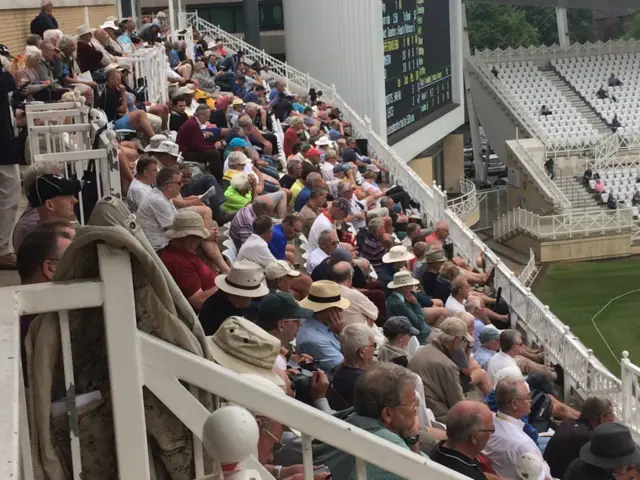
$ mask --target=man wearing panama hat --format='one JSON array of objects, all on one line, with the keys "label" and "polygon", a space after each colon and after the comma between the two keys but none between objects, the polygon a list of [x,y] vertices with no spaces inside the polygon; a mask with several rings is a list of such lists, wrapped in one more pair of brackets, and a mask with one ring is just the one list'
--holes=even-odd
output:
[{"label": "man wearing panama hat", "polygon": [[343,361],[343,357],[338,337],[346,325],[341,312],[350,306],[350,301],[342,297],[339,285],[332,281],[322,280],[312,283],[308,296],[300,302],[300,306],[314,312],[313,318],[305,320],[296,337],[296,344],[300,352],[309,354],[319,362],[318,366],[325,371],[330,370]]},{"label": "man wearing panama hat", "polygon": [[260,266],[247,260],[234,262],[228,274],[219,275],[214,279],[218,290],[205,301],[199,314],[199,318],[206,335],[211,335],[215,333],[223,322],[228,318],[235,315],[240,317],[253,299],[263,297],[270,292],[264,280],[264,275]]},{"label": "man wearing panama hat", "polygon": [[580,451],[580,457],[572,462],[563,476],[563,480],[630,480],[639,478],[636,465],[640,464],[640,447],[634,442],[631,433],[627,427],[614,422],[600,424],[593,431],[591,441],[584,445]]}]

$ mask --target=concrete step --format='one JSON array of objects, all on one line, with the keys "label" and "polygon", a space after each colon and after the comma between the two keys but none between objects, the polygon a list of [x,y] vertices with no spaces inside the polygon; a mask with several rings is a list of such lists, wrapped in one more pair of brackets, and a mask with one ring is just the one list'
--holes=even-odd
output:
[{"label": "concrete step", "polygon": [[497,241],[490,235],[480,231],[479,236],[492,251],[497,254],[510,269],[517,275],[520,273],[529,261],[529,256],[518,251],[504,244]]}]

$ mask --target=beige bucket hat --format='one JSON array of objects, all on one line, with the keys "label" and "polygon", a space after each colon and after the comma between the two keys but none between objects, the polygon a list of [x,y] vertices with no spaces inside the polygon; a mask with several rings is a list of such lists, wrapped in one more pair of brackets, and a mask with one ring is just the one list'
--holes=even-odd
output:
[{"label": "beige bucket hat", "polygon": [[300,272],[292,268],[287,261],[283,260],[275,260],[266,267],[265,272],[265,276],[267,280],[276,280],[285,276],[296,277],[300,276]]},{"label": "beige bucket hat", "polygon": [[392,282],[388,283],[387,287],[390,289],[394,289],[409,286],[414,286],[419,284],[420,282],[412,276],[410,272],[406,270],[402,270],[394,274]]},{"label": "beige bucket hat", "polygon": [[319,312],[334,307],[344,310],[350,306],[350,300],[341,297],[340,288],[338,284],[332,281],[326,280],[323,280],[312,283],[310,288],[309,295],[304,299],[299,302],[300,306],[311,310],[314,312]]},{"label": "beige bucket hat", "polygon": [[248,260],[240,260],[233,264],[228,274],[218,275],[215,280],[215,284],[223,291],[230,294],[250,298],[255,298],[262,297],[268,294],[269,290],[264,281],[264,275],[260,266]]},{"label": "beige bucket hat", "polygon": [[284,381],[278,374],[273,371],[273,367],[281,348],[281,341],[252,322],[242,317],[233,316],[226,319],[213,336],[207,337],[211,350],[213,359],[221,365],[235,372],[242,374],[256,374],[278,385],[284,385]]},{"label": "beige bucket hat", "polygon": [[414,259],[415,255],[407,250],[407,248],[403,246],[394,246],[384,255],[382,259],[383,263],[388,263],[405,262]]},{"label": "beige bucket hat", "polygon": [[171,239],[182,238],[188,236],[197,236],[203,239],[206,239],[210,237],[210,231],[204,227],[204,222],[201,216],[194,211],[181,209],[176,214],[174,218],[173,223],[170,229],[166,231],[166,235]]}]

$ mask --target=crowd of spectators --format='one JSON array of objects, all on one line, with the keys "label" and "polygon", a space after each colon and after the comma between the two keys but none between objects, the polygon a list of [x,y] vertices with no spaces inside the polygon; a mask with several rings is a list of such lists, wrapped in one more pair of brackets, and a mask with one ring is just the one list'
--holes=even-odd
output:
[{"label": "crowd of spectators", "polygon": [[[108,18],[98,31],[79,26],[77,44],[70,36],[47,34],[57,27],[49,0],[31,26],[37,36],[25,52],[25,64],[7,64],[0,77],[0,116],[13,108],[18,120],[21,103],[8,102],[7,94],[56,101],[58,93],[79,85],[117,128],[136,130],[136,138],[121,141],[123,194],[144,234],[199,318],[216,361],[235,372],[256,377],[255,385],[287,395],[474,479],[634,478],[639,452],[626,427],[616,424],[612,405],[606,398],[590,397],[580,413],[558,399],[555,393],[562,382],[561,368],[544,364],[544,350],[527,344],[523,333],[510,328],[509,306],[499,296],[482,256],[472,265],[454,254],[447,223],[439,220],[431,229],[424,228],[419,207],[401,187],[385,188],[386,168],[359,143],[338,109],[321,100],[320,92],[296,96],[264,66],[249,63],[241,52],[229,53],[221,41],[209,43],[198,35],[194,55],[187,55],[182,44],[165,43],[171,98],[169,105],[147,105],[128,82],[127,53],[161,39],[167,28],[160,13],[136,32],[132,20]],[[52,281],[57,263],[73,238],[80,182],[65,178],[63,165],[38,161],[24,170],[23,183],[28,206],[12,231],[11,205],[2,205],[0,259],[4,268],[17,267],[23,284]],[[284,426],[256,412],[260,433],[258,458],[276,478],[299,479],[302,471],[300,438]],[[330,468],[314,478],[355,479],[355,459],[325,444],[314,442],[314,458]],[[0,152],[1,182],[19,190],[20,178],[8,152]],[[367,478],[392,480],[400,477],[367,464]],[[277,144],[275,121],[284,125],[284,143]],[[25,336],[31,318],[24,317],[21,327]],[[11,240],[18,253],[15,260],[9,248]],[[77,83],[76,76],[90,72]]]}]

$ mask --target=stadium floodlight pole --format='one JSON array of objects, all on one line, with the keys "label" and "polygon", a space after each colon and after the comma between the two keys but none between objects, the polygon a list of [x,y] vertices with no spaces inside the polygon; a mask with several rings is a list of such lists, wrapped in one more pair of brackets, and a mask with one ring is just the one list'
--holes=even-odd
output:
[{"label": "stadium floodlight pole", "polygon": [[259,50],[261,41],[260,36],[260,17],[258,0],[243,0],[244,20],[245,25],[244,40]]},{"label": "stadium floodlight pole", "polygon": [[470,86],[470,82],[466,59],[471,57],[471,53],[468,28],[466,12],[466,5],[463,0],[461,12],[462,13],[463,35],[463,55],[464,57],[463,66],[466,101],[468,111],[472,143],[476,182],[485,182],[487,179],[487,172],[488,162],[484,162],[481,153],[481,143],[478,116],[477,117]]},{"label": "stadium floodlight pole", "polygon": [[567,9],[563,7],[556,7],[556,12],[557,24],[558,32],[559,44],[561,48],[568,48],[570,45],[570,41],[568,25],[567,13]]}]

